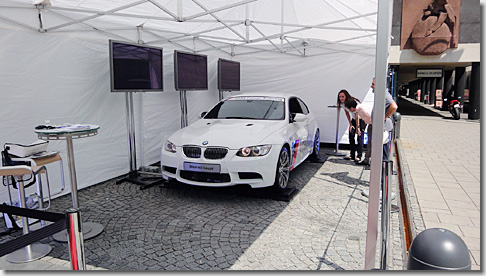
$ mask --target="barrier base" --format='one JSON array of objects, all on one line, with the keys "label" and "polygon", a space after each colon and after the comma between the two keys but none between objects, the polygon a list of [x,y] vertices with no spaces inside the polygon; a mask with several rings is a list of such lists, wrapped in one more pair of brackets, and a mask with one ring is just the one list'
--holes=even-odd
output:
[{"label": "barrier base", "polygon": [[[98,223],[88,222],[83,222],[82,225],[83,236],[83,240],[87,240],[95,237],[102,233],[103,229],[104,231],[104,226]],[[57,233],[52,236],[55,241],[67,243],[68,241],[68,237],[67,232],[68,231],[64,230]]]},{"label": "barrier base", "polygon": [[51,245],[36,243],[32,244],[11,253],[7,255],[7,261],[13,263],[23,263],[37,260],[49,254],[52,249]]}]

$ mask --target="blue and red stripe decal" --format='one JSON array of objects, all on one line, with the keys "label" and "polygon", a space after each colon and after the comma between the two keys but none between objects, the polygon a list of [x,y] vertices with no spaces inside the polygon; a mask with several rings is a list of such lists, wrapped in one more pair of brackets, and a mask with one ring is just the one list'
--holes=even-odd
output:
[{"label": "blue and red stripe decal", "polygon": [[295,165],[295,163],[297,156],[299,144],[300,140],[295,140],[294,142],[293,140],[292,147],[292,155],[293,155],[292,159],[292,163],[291,163],[292,165],[290,169],[291,170],[293,170]]}]

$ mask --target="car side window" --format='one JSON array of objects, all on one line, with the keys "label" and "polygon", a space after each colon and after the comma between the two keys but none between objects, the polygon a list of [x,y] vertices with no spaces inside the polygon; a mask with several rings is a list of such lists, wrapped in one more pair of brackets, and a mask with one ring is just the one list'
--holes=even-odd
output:
[{"label": "car side window", "polygon": [[289,101],[289,109],[290,113],[303,113],[301,106],[298,101],[297,98],[290,98]]},{"label": "car side window", "polygon": [[305,103],[299,98],[298,101],[300,105],[303,112],[302,113],[306,115],[309,114],[309,110]]}]

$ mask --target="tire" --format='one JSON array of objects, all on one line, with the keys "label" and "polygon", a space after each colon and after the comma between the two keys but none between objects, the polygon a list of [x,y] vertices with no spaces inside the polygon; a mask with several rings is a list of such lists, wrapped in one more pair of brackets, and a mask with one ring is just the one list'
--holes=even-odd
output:
[{"label": "tire", "polygon": [[289,179],[290,171],[290,157],[289,150],[285,147],[283,147],[279,155],[278,161],[277,163],[275,181],[273,187],[276,191],[283,191],[286,187],[287,189]]},{"label": "tire", "polygon": [[460,113],[459,109],[455,108],[454,109],[454,118],[455,120],[459,120],[460,118]]},{"label": "tire", "polygon": [[319,129],[317,129],[316,132],[314,139],[313,146],[313,151],[310,156],[313,159],[318,157],[320,149],[320,140]]}]

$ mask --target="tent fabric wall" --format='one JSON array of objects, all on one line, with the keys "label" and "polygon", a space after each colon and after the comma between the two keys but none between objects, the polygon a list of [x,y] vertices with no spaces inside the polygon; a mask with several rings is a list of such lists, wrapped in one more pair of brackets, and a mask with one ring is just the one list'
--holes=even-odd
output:
[{"label": "tent fabric wall", "polygon": [[[33,128],[49,119],[51,124],[76,123],[84,123],[99,124],[101,128],[97,136],[73,140],[78,182],[78,188],[83,188],[120,175],[126,172],[128,167],[125,109],[125,93],[116,94],[109,92],[109,68],[107,43],[93,43],[67,37],[51,36],[35,33],[0,30],[0,43],[5,46],[0,47],[0,72],[1,93],[0,123],[1,129],[0,142],[3,149],[4,142],[28,144],[38,139]],[[48,150],[59,151],[64,161],[66,188],[66,192],[70,192],[66,145],[66,141],[49,141]],[[60,189],[60,176],[57,164],[52,163],[48,167],[53,192]],[[2,191],[0,201],[3,202],[8,199],[6,191]]]},{"label": "tent fabric wall", "polygon": [[[0,124],[1,128],[0,143],[29,143],[37,139],[33,128],[49,119],[52,124],[75,123],[88,123],[101,125],[97,136],[73,140],[78,184],[78,190],[127,173],[129,167],[125,93],[111,93],[110,88],[108,39],[120,39],[98,34],[40,33],[15,27],[4,28],[0,25],[0,72],[1,93]],[[218,49],[202,53],[208,56],[209,89],[205,91],[187,91],[188,123],[193,123],[202,111],[206,111],[218,102],[217,79],[217,58],[232,59],[241,62],[241,91],[224,94],[229,96],[252,91],[263,91],[292,93],[301,97],[316,115],[321,131],[321,142],[334,143],[335,139],[336,109],[327,107],[336,104],[337,92],[345,88],[355,97],[363,99],[369,90],[369,85],[374,73],[374,49],[369,47],[337,45],[340,50],[330,53],[326,51],[312,56],[285,55],[267,51],[256,51],[251,54],[239,55],[237,46],[234,57]],[[164,48],[164,92],[134,93],[136,119],[135,117],[138,166],[146,166],[159,161],[161,148],[167,136],[180,128],[180,109],[179,92],[174,90],[173,71],[173,51],[182,47],[178,44],[162,43],[153,45]],[[50,141],[48,149],[60,152],[64,161],[66,185],[65,194],[70,192],[65,141]],[[53,193],[60,189],[60,177],[55,163],[48,165]],[[347,123],[341,115],[340,136],[345,132]],[[1,192],[0,203],[8,200],[7,192]]]},{"label": "tent fabric wall", "polygon": [[[321,142],[334,144],[336,132],[336,108],[329,108],[328,106],[336,105],[337,93],[342,89],[346,89],[355,97],[363,99],[369,90],[374,70],[374,56],[344,53],[338,53],[331,56],[321,56],[304,58],[291,56],[287,57],[278,54],[261,53],[252,55],[236,56],[232,59],[241,63],[241,91],[225,92],[226,97],[242,93],[259,91],[263,92],[288,93],[296,94],[304,100],[312,112],[316,115],[321,131]],[[144,155],[145,165],[157,162],[160,158],[160,151],[166,138],[174,131],[180,128],[180,115],[179,92],[174,90],[173,81],[173,60],[172,50],[168,56],[164,56],[165,82],[164,95],[158,95],[154,93],[145,93],[143,97],[144,101],[143,109],[144,123]],[[217,103],[219,95],[217,88],[217,58],[231,59],[218,52],[208,53],[208,72],[209,78],[208,91],[187,91],[188,117],[189,124],[193,123],[201,112],[206,111]],[[340,123],[340,136],[346,131],[347,121],[342,113]]]}]

